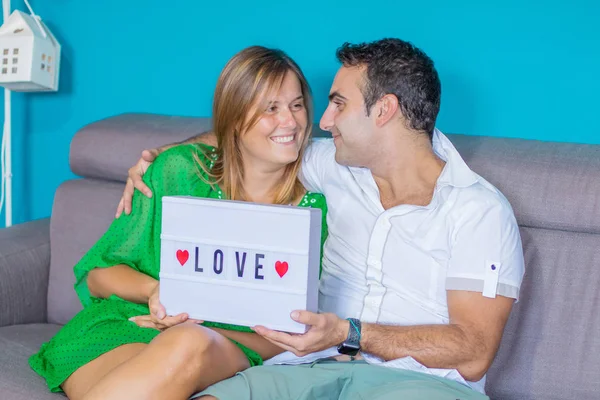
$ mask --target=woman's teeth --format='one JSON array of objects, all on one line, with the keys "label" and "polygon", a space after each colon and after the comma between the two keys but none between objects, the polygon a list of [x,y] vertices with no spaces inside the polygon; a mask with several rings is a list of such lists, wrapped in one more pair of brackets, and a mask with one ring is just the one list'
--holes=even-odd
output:
[{"label": "woman's teeth", "polygon": [[291,136],[287,136],[273,137],[271,138],[274,142],[279,143],[286,143],[290,142],[294,140],[294,135],[289,135]]}]

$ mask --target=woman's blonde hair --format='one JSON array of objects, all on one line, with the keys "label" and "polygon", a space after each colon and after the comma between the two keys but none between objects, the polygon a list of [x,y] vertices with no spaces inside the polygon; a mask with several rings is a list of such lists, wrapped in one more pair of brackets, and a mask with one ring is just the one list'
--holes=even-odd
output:
[{"label": "woman's blonde hair", "polygon": [[278,90],[288,72],[294,73],[300,83],[307,116],[307,127],[300,147],[298,159],[286,166],[284,177],[275,190],[274,204],[289,204],[300,197],[305,190],[298,178],[298,174],[305,148],[310,138],[313,117],[312,98],[310,88],[302,72],[296,63],[282,51],[258,46],[253,46],[240,51],[226,64],[219,77],[215,91],[213,105],[213,130],[217,139],[216,159],[212,168],[204,164],[196,157],[200,167],[212,182],[220,186],[227,199],[248,201],[243,185],[244,173],[239,139],[241,135],[256,124],[264,111],[260,103],[253,115],[248,115],[265,94]]}]

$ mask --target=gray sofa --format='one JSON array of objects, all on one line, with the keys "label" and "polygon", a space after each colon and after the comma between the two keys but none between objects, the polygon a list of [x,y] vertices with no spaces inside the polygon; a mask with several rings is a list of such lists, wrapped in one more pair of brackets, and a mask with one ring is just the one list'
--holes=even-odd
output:
[{"label": "gray sofa", "polygon": [[[496,359],[488,375],[487,392],[494,399],[600,399],[600,146],[544,142],[459,135],[449,135],[469,165],[502,191],[512,204],[521,228],[526,261],[526,274],[519,301],[515,306],[507,327]],[[71,144],[70,163],[72,171],[83,178],[64,182],[56,192],[51,218],[29,222],[0,230],[0,399],[31,400],[59,398],[63,396],[48,392],[44,382],[28,368],[27,359],[81,308],[73,289],[72,267],[109,226],[122,190],[128,168],[138,159],[141,149],[185,139],[210,127],[209,119],[141,114],[124,114],[90,124],[76,134]]]}]

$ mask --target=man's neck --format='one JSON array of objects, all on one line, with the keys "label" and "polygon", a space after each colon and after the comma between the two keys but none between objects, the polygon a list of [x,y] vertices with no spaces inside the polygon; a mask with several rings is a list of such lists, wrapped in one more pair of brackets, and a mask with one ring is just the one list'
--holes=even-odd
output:
[{"label": "man's neck", "polygon": [[381,203],[385,209],[404,204],[427,206],[431,201],[436,184],[445,164],[434,152],[430,141],[427,137],[411,138],[403,137],[386,147],[385,151],[381,153],[374,165],[370,169],[379,190]]}]

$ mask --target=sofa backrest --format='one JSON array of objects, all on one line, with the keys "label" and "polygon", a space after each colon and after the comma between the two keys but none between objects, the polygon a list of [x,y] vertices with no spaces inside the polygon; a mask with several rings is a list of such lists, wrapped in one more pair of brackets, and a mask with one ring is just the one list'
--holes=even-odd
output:
[{"label": "sofa backrest", "polygon": [[[519,300],[513,309],[497,357],[488,374],[487,391],[493,399],[598,399],[600,395],[600,281],[600,146],[459,135],[448,135],[470,167],[501,190],[511,203],[520,226],[526,260],[526,273]],[[74,291],[73,266],[106,230],[111,222],[125,182],[127,171],[139,157],[142,149],[183,140],[209,128],[211,120],[204,118],[175,117],[146,114],[125,114],[93,123],[81,129],[72,140],[70,160],[72,172],[84,178],[65,182],[56,192],[51,223],[51,265],[48,298],[48,318],[50,322],[65,323],[81,308]],[[316,127],[315,136],[324,135]]]},{"label": "sofa backrest", "polygon": [[470,167],[503,192],[512,205],[521,229],[526,269],[519,302],[515,304],[505,331],[499,352],[488,374],[487,393],[494,399],[600,399],[600,146],[458,135],[449,136]]}]

